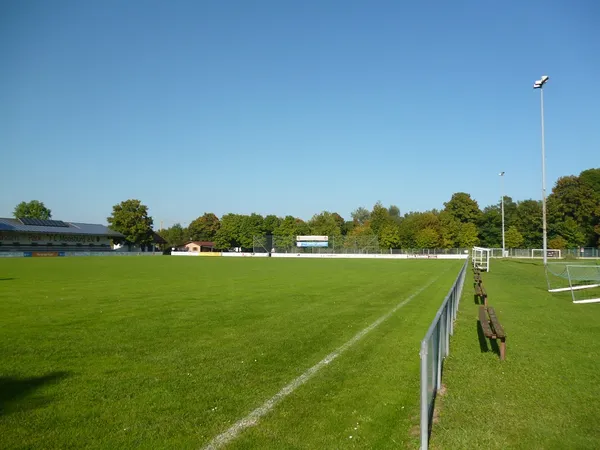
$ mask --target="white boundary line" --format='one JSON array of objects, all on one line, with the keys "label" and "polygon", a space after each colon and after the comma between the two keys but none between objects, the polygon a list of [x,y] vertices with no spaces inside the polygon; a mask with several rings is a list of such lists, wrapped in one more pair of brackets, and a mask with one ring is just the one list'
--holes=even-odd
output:
[{"label": "white boundary line", "polygon": [[408,297],[408,298],[397,304],[394,308],[358,333],[351,339],[335,350],[284,387],[276,394],[245,417],[238,421],[228,429],[211,440],[204,448],[206,450],[214,450],[219,448],[235,439],[242,431],[257,424],[259,420],[273,409],[276,405],[300,386],[305,383],[310,379],[321,369],[333,361],[357,342],[387,319],[393,314],[408,303],[423,291],[434,283],[440,277],[436,277]]}]

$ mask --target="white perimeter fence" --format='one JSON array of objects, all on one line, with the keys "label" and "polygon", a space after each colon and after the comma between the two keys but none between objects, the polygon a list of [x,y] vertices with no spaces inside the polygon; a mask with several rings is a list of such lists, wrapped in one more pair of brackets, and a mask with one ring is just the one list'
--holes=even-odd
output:
[{"label": "white perimeter fence", "polygon": [[442,385],[442,371],[443,361],[449,353],[449,345],[450,337],[453,333],[454,322],[456,317],[469,261],[466,260],[449,292],[443,302],[421,343],[420,357],[421,361],[421,375],[420,379],[421,391],[421,450],[427,450],[432,422],[436,396]]},{"label": "white perimeter fence", "polygon": [[[580,247],[582,248],[562,249],[559,252],[555,250],[549,249],[548,259],[559,259],[570,258],[574,259],[585,258],[600,258],[600,249],[591,247]],[[506,249],[506,257],[510,258],[525,259],[529,258],[538,259],[543,259],[543,251],[539,249],[522,248],[524,249]],[[502,258],[502,248],[490,248],[491,251],[490,258]]]}]

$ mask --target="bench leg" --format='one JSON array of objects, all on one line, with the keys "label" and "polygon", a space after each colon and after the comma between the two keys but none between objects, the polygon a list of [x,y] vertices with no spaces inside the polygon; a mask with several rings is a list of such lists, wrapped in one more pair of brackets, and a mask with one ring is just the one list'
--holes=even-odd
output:
[{"label": "bench leg", "polygon": [[500,339],[500,358],[501,360],[505,360],[506,346],[505,338],[501,338],[503,339]]}]

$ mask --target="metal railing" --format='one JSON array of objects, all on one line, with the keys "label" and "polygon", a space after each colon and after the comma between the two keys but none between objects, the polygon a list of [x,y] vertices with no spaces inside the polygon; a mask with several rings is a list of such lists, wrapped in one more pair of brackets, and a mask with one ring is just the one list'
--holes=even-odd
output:
[{"label": "metal railing", "polygon": [[428,446],[436,396],[441,386],[443,360],[449,353],[449,341],[452,334],[467,270],[469,266],[469,259],[466,259],[452,287],[443,302],[421,343],[420,357],[421,361],[421,450],[426,450]]}]

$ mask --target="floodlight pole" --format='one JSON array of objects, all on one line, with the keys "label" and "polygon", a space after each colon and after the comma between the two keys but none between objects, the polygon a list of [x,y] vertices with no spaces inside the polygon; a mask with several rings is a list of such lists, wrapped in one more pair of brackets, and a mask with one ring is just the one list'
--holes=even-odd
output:
[{"label": "floodlight pole", "polygon": [[505,172],[504,171],[499,174],[501,178],[501,203],[502,225],[502,258],[506,257],[505,256],[505,224],[504,203],[504,176]]},{"label": "floodlight pole", "polygon": [[542,156],[542,202],[543,236],[543,262],[546,267],[547,264],[547,228],[546,205],[546,184],[545,161],[544,112],[543,91],[543,87],[550,77],[546,76],[542,76],[542,78],[534,83],[534,89],[540,89],[541,119],[541,134]]},{"label": "floodlight pole", "polygon": [[541,110],[541,132],[542,154],[542,192],[543,236],[543,261],[544,265],[547,265],[547,223],[546,200],[546,182],[545,159],[545,144],[544,121],[544,103],[543,88],[544,87],[540,88]]}]

